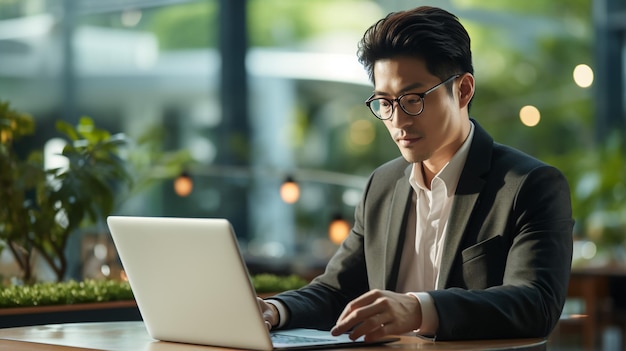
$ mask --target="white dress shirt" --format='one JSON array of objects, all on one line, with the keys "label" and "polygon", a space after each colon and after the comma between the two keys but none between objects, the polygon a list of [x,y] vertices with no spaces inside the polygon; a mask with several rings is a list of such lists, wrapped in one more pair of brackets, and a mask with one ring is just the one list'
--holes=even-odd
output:
[{"label": "white dress shirt", "polygon": [[465,164],[473,136],[474,127],[472,123],[470,133],[460,148],[446,165],[435,175],[428,187],[425,182],[422,170],[422,163],[414,163],[409,180],[414,191],[413,201],[414,217],[409,219],[405,241],[400,264],[397,288],[397,292],[406,292],[418,298],[422,311],[422,324],[416,332],[421,335],[434,335],[438,327],[438,316],[432,299],[427,291],[435,290],[438,284],[440,268],[448,222],[456,188],[463,168]]}]

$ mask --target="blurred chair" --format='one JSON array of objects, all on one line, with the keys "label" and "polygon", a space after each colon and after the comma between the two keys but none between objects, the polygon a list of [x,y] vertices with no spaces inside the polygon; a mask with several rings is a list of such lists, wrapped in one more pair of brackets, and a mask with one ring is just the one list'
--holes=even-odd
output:
[{"label": "blurred chair", "polygon": [[622,331],[622,348],[625,348],[624,336],[626,332],[626,306],[619,306],[626,303],[624,292],[620,293],[621,289],[626,289],[625,285],[613,285],[617,281],[626,281],[626,267],[610,267],[573,268],[568,291],[568,300],[580,299],[581,303],[581,309],[580,314],[564,314],[557,329],[561,339],[569,332],[579,332],[582,345],[585,350],[596,350],[600,347],[604,330],[610,326],[619,326]]}]

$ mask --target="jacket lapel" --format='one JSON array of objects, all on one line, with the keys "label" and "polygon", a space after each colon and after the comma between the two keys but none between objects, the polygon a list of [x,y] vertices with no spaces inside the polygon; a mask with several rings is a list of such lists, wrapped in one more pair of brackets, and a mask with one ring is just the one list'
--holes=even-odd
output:
[{"label": "jacket lapel", "polygon": [[447,286],[447,282],[455,259],[460,253],[458,251],[467,225],[478,200],[479,195],[485,185],[485,181],[482,176],[488,171],[490,167],[493,145],[493,140],[488,134],[477,122],[472,119],[475,127],[473,139],[465,165],[462,171],[456,191],[452,207],[448,224],[448,231],[444,245],[443,252],[450,254],[445,254],[442,258],[437,289],[443,289]]},{"label": "jacket lapel", "polygon": [[385,260],[384,275],[386,279],[383,283],[383,289],[394,290],[397,283],[399,267],[402,252],[402,248],[399,244],[404,242],[406,234],[406,225],[407,211],[409,210],[412,190],[408,180],[411,170],[412,164],[405,169],[405,176],[397,180],[392,200],[392,208],[390,209],[387,228]]}]

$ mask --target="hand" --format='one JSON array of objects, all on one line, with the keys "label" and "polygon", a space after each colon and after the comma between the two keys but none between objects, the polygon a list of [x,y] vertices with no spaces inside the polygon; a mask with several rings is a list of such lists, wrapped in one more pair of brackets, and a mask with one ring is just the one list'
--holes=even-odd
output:
[{"label": "hand", "polygon": [[368,341],[375,340],[391,334],[403,334],[418,329],[421,324],[421,307],[419,301],[415,296],[388,291],[378,290],[371,290],[350,302],[345,308],[330,332],[336,336],[351,331],[349,336],[353,341],[362,336]]},{"label": "hand", "polygon": [[277,325],[279,320],[279,315],[278,311],[275,306],[269,303],[258,297],[257,298],[257,302],[268,330]]}]

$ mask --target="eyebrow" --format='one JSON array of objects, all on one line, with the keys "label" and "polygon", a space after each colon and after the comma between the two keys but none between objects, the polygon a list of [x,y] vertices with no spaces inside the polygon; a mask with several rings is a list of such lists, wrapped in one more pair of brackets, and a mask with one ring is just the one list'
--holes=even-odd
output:
[{"label": "eyebrow", "polygon": [[[407,93],[409,91],[419,87],[423,87],[425,85],[424,84],[420,82],[416,82],[416,83],[409,84],[409,85],[405,87],[400,90],[400,95]],[[392,95],[390,94],[385,92],[374,90],[373,93],[375,95],[388,96]]]}]

